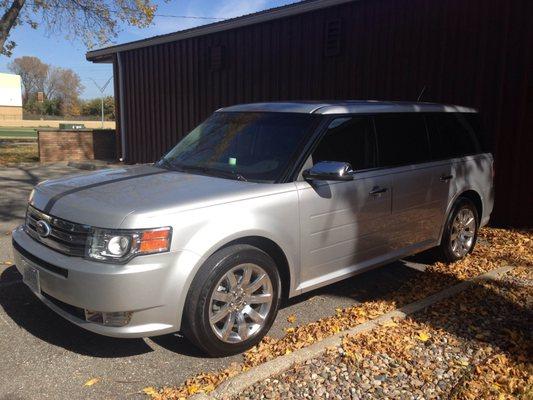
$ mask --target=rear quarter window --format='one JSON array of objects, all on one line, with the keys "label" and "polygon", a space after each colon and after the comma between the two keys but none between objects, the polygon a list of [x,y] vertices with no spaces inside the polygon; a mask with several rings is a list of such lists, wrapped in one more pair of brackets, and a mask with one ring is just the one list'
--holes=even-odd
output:
[{"label": "rear quarter window", "polygon": [[461,116],[455,113],[435,113],[426,115],[427,122],[430,141],[431,154],[433,159],[438,160],[459,157],[479,152],[479,147],[471,127]]},{"label": "rear quarter window", "polygon": [[489,139],[483,126],[480,115],[477,113],[461,113],[461,116],[471,129],[479,145],[480,150],[483,152],[490,152],[492,147]]},{"label": "rear quarter window", "polygon": [[407,113],[403,114],[379,114],[374,117],[378,147],[378,155],[379,165],[383,167],[421,163],[429,160],[429,146],[426,128],[424,119],[422,115],[414,113]]}]

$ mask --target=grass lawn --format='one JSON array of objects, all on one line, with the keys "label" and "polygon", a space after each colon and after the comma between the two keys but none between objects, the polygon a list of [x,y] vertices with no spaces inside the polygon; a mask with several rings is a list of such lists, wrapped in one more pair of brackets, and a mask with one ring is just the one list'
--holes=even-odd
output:
[{"label": "grass lawn", "polygon": [[34,128],[29,128],[7,127],[0,127],[0,139],[3,138],[37,138],[37,133]]},{"label": "grass lawn", "polygon": [[39,161],[37,141],[25,142],[19,142],[11,140],[0,140],[0,166],[13,163],[30,162],[35,162]]}]

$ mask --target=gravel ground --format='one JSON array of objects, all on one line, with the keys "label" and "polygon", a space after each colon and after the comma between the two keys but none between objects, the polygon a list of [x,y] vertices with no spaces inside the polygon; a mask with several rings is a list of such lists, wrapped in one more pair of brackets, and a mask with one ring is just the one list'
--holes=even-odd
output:
[{"label": "gravel ground", "polygon": [[383,398],[406,399],[435,399],[439,398],[466,399],[482,399],[532,398],[533,392],[532,363],[532,322],[533,275],[531,269],[521,268],[494,282],[479,284],[451,299],[437,304],[425,311],[402,321],[393,322],[371,332],[345,338],[342,347],[330,349],[326,355],[295,367],[290,371],[253,386],[233,399],[366,399]]}]

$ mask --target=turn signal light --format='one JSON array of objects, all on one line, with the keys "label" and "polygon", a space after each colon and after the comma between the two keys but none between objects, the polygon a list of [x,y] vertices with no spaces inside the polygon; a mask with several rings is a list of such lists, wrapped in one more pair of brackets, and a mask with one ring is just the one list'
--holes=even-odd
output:
[{"label": "turn signal light", "polygon": [[140,240],[139,253],[154,253],[164,251],[168,251],[170,247],[170,229],[172,229],[168,227],[156,229],[142,232]]}]

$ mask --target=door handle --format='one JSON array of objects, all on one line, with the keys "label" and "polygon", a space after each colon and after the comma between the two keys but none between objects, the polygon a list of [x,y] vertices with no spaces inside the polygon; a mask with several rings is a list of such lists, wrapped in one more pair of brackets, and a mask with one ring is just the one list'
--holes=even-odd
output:
[{"label": "door handle", "polygon": [[439,178],[441,182],[447,182],[452,179],[453,179],[453,175],[444,175]]},{"label": "door handle", "polygon": [[382,188],[378,186],[376,187],[374,187],[369,193],[369,195],[376,196],[374,195],[378,195],[384,193],[389,189],[385,188]]}]

